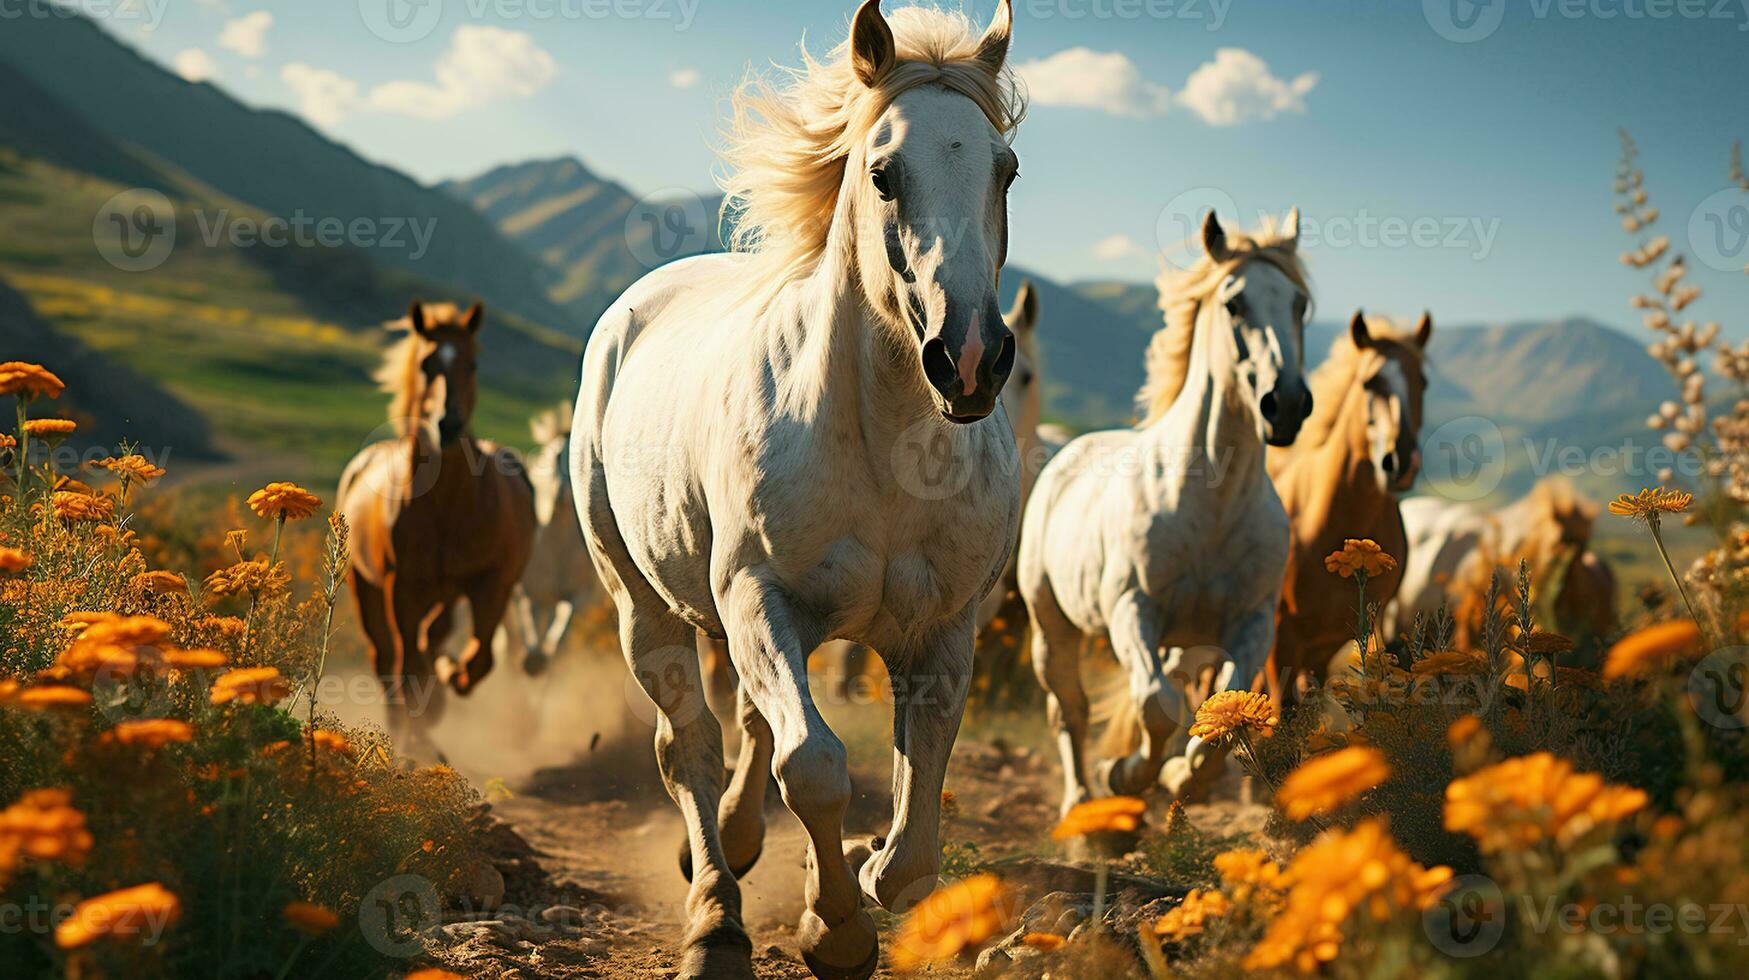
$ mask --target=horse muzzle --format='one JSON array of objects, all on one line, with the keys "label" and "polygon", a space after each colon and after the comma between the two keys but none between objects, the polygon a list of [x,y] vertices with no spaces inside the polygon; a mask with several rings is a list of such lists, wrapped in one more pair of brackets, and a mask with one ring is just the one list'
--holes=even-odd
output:
[{"label": "horse muzzle", "polygon": [[1293,444],[1306,418],[1310,417],[1313,407],[1313,397],[1308,389],[1301,385],[1298,391],[1288,391],[1278,388],[1265,393],[1260,400],[1259,408],[1263,423],[1266,442],[1269,446],[1286,447]]},{"label": "horse muzzle", "polygon": [[[942,415],[952,423],[967,424],[981,420],[995,410],[1002,388],[1012,371],[1016,353],[1016,340],[1004,323],[992,300],[985,311],[962,319],[954,317],[951,303],[946,327],[935,331],[925,340],[921,352],[922,368]],[[954,325],[955,319],[961,319],[962,327]]]},{"label": "horse muzzle", "polygon": [[1385,455],[1381,463],[1387,489],[1394,493],[1402,493],[1412,488],[1419,471],[1421,463],[1421,455],[1418,449],[1405,452],[1393,450]]}]

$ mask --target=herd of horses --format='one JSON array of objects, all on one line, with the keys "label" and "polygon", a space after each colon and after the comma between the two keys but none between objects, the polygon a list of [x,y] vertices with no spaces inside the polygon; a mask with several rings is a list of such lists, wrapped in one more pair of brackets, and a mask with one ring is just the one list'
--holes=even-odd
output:
[{"label": "herd of horses", "polygon": [[[663,782],[688,827],[680,862],[691,883],[681,977],[751,977],[737,881],[761,855],[769,777],[810,838],[800,952],[817,977],[869,977],[879,958],[870,904],[902,911],[935,888],[942,783],[964,711],[977,636],[1013,592],[1029,611],[1031,656],[1062,757],[1065,808],[1095,796],[1192,790],[1212,753],[1196,739],[1183,740],[1189,681],[1211,667],[1218,687],[1265,689],[1287,705],[1319,680],[1353,634],[1355,593],[1322,566],[1346,538],[1372,538],[1403,564],[1366,584],[1396,630],[1522,559],[1558,583],[1557,608],[1595,634],[1613,628],[1614,577],[1588,546],[1593,509],[1556,481],[1497,513],[1426,497],[1399,502],[1417,476],[1431,317],[1407,331],[1357,313],[1319,367],[1309,372],[1304,330],[1313,299],[1298,249],[1298,213],[1249,235],[1206,217],[1195,263],[1159,281],[1164,324],[1149,344],[1136,426],[1077,436],[1041,424],[1037,293],[1025,284],[1006,315],[996,300],[1008,239],[1007,191],[1019,168],[1010,140],[1024,112],[1005,65],[1013,21],[1008,0],[982,32],[958,14],[912,7],[887,15],[865,0],[844,44],[775,87],[754,81],[737,92],[727,155],[737,248],[660,267],[626,290],[590,334],[574,409],[537,418],[531,463],[470,434],[482,308],[413,304],[382,372],[400,438],[367,446],[343,474],[339,503],[355,531],[350,580],[390,707],[390,731],[409,753],[428,749],[439,698],[412,712],[405,687],[426,682],[468,694],[493,667],[493,637],[503,625],[532,673],[556,656],[579,608],[611,599],[629,671],[657,707],[655,749]],[[851,793],[844,746],[823,719],[809,686],[809,654],[828,642],[878,652],[891,680],[894,814],[887,834],[845,843],[842,821]],[[1078,663],[1088,638],[1107,639],[1122,669],[1134,751],[1095,761],[1086,746],[1093,712]],[[922,491],[905,470],[917,454],[948,462],[957,477],[943,492]],[[719,717],[705,705],[711,687],[730,699],[741,752],[730,779]],[[457,658],[439,655],[464,598],[473,630]],[[1460,631],[1479,614],[1458,604]]]}]

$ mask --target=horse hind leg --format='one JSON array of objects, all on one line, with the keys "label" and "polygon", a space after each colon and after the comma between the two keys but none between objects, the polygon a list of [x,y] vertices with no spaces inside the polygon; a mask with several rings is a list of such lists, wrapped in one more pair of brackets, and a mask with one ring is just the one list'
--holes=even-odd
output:
[{"label": "horse hind leg", "polygon": [[1046,588],[1038,600],[1027,600],[1031,619],[1031,654],[1034,673],[1047,695],[1047,711],[1061,758],[1064,780],[1063,813],[1092,797],[1088,774],[1086,745],[1090,721],[1090,704],[1080,677],[1080,654],[1084,636],[1068,621]]},{"label": "horse hind leg", "polygon": [[[702,663],[706,666],[707,690],[712,692],[713,711],[721,682],[726,682],[734,707],[740,735],[737,763],[718,811],[718,822],[725,855],[736,878],[746,877],[762,854],[766,827],[764,809],[773,752],[772,730],[746,693],[740,689],[728,656],[726,643],[700,634],[698,640]],[[682,841],[680,864],[683,875],[690,881],[692,876],[692,852],[689,842]]]}]

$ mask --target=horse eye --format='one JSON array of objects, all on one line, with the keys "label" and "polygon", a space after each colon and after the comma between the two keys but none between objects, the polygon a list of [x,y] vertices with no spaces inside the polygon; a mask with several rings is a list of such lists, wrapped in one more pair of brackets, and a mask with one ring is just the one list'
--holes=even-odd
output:
[{"label": "horse eye", "polygon": [[886,169],[878,168],[870,171],[870,177],[874,187],[880,197],[884,201],[891,201],[893,197]]},{"label": "horse eye", "polygon": [[1027,370],[1021,372],[1019,379],[1020,385],[1030,385],[1033,380],[1033,375],[1031,371]]}]

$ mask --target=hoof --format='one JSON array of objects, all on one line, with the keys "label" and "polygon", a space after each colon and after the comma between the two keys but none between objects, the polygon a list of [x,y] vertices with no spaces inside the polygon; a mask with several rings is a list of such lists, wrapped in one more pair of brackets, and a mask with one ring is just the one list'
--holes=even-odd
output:
[{"label": "hoof", "polygon": [[1219,760],[1205,757],[1200,765],[1193,764],[1188,757],[1179,756],[1168,760],[1160,775],[1160,784],[1171,793],[1174,800],[1184,804],[1202,803],[1207,800],[1223,769]]},{"label": "hoof", "polygon": [[873,975],[879,961],[878,939],[872,919],[865,910],[858,909],[849,920],[830,930],[812,910],[804,912],[797,933],[803,960],[813,975],[821,980],[866,980]]},{"label": "hoof", "polygon": [[755,980],[751,964],[752,944],[744,929],[737,923],[725,920],[696,938],[689,938],[685,944],[676,976],[681,980]]},{"label": "hoof", "polygon": [[[690,883],[693,877],[693,869],[691,848],[689,839],[683,837],[680,843],[678,858],[680,870],[685,879]],[[737,880],[744,878],[753,868],[757,863],[763,852],[763,841],[760,848],[740,866],[731,866],[731,872]]]},{"label": "hoof", "polygon": [[537,652],[530,652],[525,655],[522,665],[525,676],[535,677],[542,675],[550,665],[551,659],[546,654]]}]

